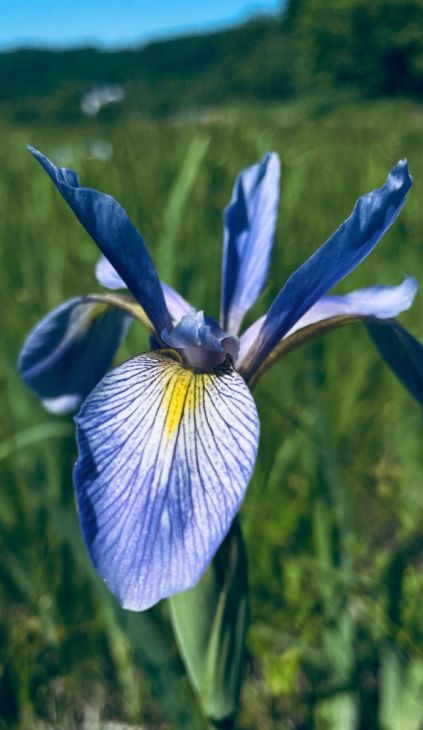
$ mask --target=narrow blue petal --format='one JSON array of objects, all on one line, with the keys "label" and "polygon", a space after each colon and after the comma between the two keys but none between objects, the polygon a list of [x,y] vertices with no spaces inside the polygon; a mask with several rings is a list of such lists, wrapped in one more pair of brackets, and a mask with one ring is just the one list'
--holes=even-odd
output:
[{"label": "narrow blue petal", "polygon": [[388,365],[405,387],[418,402],[423,406],[423,346],[404,328],[396,321],[370,321],[366,323],[366,327],[372,339],[380,353]]},{"label": "narrow blue petal", "polygon": [[[190,304],[173,288],[161,282],[163,292],[166,305],[172,319],[176,324],[183,316],[194,311]],[[99,283],[103,286],[113,290],[118,289],[126,288],[126,284],[106,258],[102,255],[96,264],[96,277]]]},{"label": "narrow blue petal", "polygon": [[[406,277],[400,286],[387,286],[379,285],[354,291],[344,295],[325,295],[314,304],[295,324],[285,335],[282,339],[285,340],[297,331],[328,319],[345,315],[356,317],[392,318],[409,309],[412,304],[418,288],[417,281],[412,277]],[[242,368],[247,355],[257,339],[265,318],[264,316],[254,322],[241,336],[239,353],[236,363],[237,369]]]},{"label": "narrow blue petal", "polygon": [[263,157],[262,161],[241,172],[236,180],[229,206],[225,209],[224,222],[224,251],[223,256],[221,318],[222,327],[233,334],[237,334],[245,314],[254,303],[266,285],[277,216],[277,209],[279,198],[280,165],[278,157],[274,152]]},{"label": "narrow blue petal", "polygon": [[390,173],[383,187],[375,190],[359,198],[351,215],[319,249],[298,269],[292,274],[274,301],[267,315],[256,342],[254,352],[250,351],[247,373],[247,378],[251,375],[274,347],[294,325],[305,312],[309,310],[320,297],[348,274],[368,255],[397,217],[406,199],[406,195],[412,184],[406,161],[400,161]]},{"label": "narrow blue petal", "polygon": [[122,206],[110,196],[89,188],[80,187],[77,174],[71,170],[57,167],[40,152],[30,147],[32,153],[46,171],[57,188],[82,224],[124,281],[134,296],[140,303],[158,332],[167,327],[172,327],[156,269],[145,245],[143,238],[131,222]]},{"label": "narrow blue petal", "polygon": [[61,415],[69,413],[75,413],[79,408],[81,404],[81,396],[77,393],[72,395],[67,395],[59,396],[56,398],[46,398],[41,400],[42,404],[47,411],[55,415]]},{"label": "narrow blue petal", "polygon": [[255,463],[259,428],[258,417],[253,399],[242,378],[227,364],[213,371],[201,372],[185,368],[162,352],[154,352],[131,359],[108,374],[84,403],[76,420],[79,456],[75,469],[75,483],[83,534],[93,562],[100,575],[124,607],[134,610],[144,610],[166,597],[190,588],[198,581],[227,532],[242,500]]},{"label": "narrow blue petal", "polygon": [[163,291],[166,305],[174,323],[176,323],[180,321],[182,317],[195,311],[193,307],[174,289],[163,282],[161,283]]},{"label": "narrow blue petal", "polygon": [[104,255],[101,255],[96,264],[95,273],[97,280],[101,285],[111,290],[126,289],[127,285],[119,275],[115,269]]},{"label": "narrow blue petal", "polygon": [[18,368],[21,376],[28,386],[42,401],[47,410],[54,413],[65,413],[77,410],[82,402],[108,370],[115,354],[128,330],[133,317],[127,313],[87,296],[70,299],[48,314],[31,332],[25,342],[19,357]]},{"label": "narrow blue petal", "polygon": [[238,355],[236,361],[236,366],[237,370],[244,367],[250,352],[258,340],[259,334],[264,323],[265,319],[265,314],[251,324],[242,334],[239,341],[240,343]]},{"label": "narrow blue petal", "polygon": [[346,315],[365,317],[371,316],[383,319],[392,318],[409,309],[419,288],[415,277],[406,277],[400,285],[394,286],[379,285],[354,291],[344,295],[325,295],[314,304],[295,324],[284,337],[289,336],[300,329],[329,318]]}]

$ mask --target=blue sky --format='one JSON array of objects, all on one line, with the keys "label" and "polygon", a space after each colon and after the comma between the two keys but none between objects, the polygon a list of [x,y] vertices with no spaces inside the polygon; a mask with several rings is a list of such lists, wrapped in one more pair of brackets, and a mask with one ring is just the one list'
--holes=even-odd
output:
[{"label": "blue sky", "polygon": [[186,32],[204,31],[232,24],[255,13],[276,11],[281,6],[281,0],[212,0],[208,2],[201,0],[116,0],[31,0],[0,0],[4,7],[1,14],[0,33],[0,47],[4,49],[25,45],[62,46],[89,43],[110,47],[139,44],[148,40]]}]

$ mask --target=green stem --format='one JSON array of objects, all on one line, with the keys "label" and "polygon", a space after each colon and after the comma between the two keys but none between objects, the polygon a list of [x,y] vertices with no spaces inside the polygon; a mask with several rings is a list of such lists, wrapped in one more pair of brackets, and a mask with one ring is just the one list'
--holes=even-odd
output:
[{"label": "green stem", "polygon": [[210,723],[210,730],[233,730],[235,723],[235,715],[232,715],[222,720],[215,720],[217,721],[211,720]]}]

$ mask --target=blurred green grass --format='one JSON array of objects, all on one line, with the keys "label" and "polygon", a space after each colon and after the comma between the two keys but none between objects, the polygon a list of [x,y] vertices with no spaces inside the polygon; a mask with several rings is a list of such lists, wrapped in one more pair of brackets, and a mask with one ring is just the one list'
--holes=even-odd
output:
[{"label": "blurred green grass", "polygon": [[[357,196],[383,183],[387,173],[400,157],[408,157],[415,184],[404,212],[372,256],[338,288],[340,292],[375,283],[397,284],[408,273],[423,281],[423,109],[409,102],[380,102],[312,113],[303,105],[226,112],[208,121],[144,126],[91,124],[67,129],[3,127],[0,142],[0,301],[2,346],[0,350],[0,728],[93,728],[110,719],[151,728],[205,728],[183,671],[170,630],[166,603],[142,615],[122,611],[95,575],[86,556],[75,513],[71,473],[75,455],[72,419],[49,416],[20,381],[14,366],[23,338],[40,317],[67,297],[98,290],[93,271],[99,253],[24,147],[31,142],[58,163],[76,167],[83,182],[117,197],[140,228],[161,271],[198,308],[216,316],[219,300],[223,206],[227,204],[236,173],[272,148],[283,158],[282,199],[270,284],[247,321],[264,311],[289,273],[348,216]],[[250,563],[253,621],[249,636],[249,657],[239,728],[298,728],[324,730],[419,730],[423,723],[423,561],[422,427],[420,410],[379,359],[362,327],[354,325],[306,346],[269,371],[255,390],[263,429],[259,459],[242,511]],[[135,324],[118,360],[148,348],[146,335]],[[423,340],[423,307],[421,295],[402,321]],[[99,140],[114,154],[110,161],[91,157]]]}]

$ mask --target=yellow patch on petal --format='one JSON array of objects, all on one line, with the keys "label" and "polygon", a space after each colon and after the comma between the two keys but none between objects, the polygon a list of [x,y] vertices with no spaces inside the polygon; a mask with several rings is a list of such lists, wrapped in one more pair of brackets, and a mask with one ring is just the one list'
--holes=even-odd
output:
[{"label": "yellow patch on petal", "polygon": [[182,366],[175,366],[176,371],[167,384],[164,401],[164,407],[167,413],[165,423],[166,436],[170,437],[180,424],[182,417],[185,408],[192,408],[194,404],[194,400],[192,396],[188,397],[189,391],[191,391],[195,376],[192,370],[187,369]]},{"label": "yellow patch on petal", "polygon": [[79,337],[85,334],[96,320],[105,315],[110,308],[110,304],[105,302],[92,302],[88,306],[84,303],[76,306],[70,318],[67,335],[68,339],[75,335]]},{"label": "yellow patch on petal", "polygon": [[110,305],[107,303],[99,303],[94,305],[91,309],[89,313],[89,318],[90,322],[93,322],[104,314],[110,309]]},{"label": "yellow patch on petal", "polygon": [[162,350],[149,353],[149,357],[159,360],[166,366],[162,374],[164,384],[162,406],[165,412],[164,428],[166,436],[170,438],[178,429],[185,414],[192,414],[203,402],[206,383],[209,390],[213,390],[214,380],[210,372],[184,366],[178,359],[178,353],[171,350]]}]

